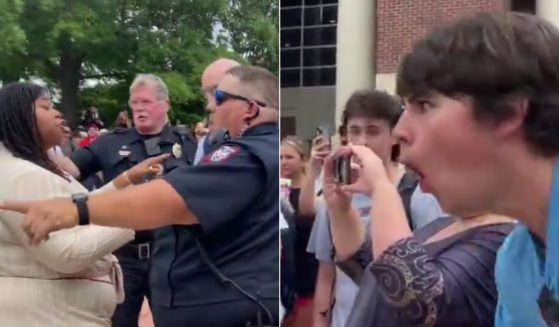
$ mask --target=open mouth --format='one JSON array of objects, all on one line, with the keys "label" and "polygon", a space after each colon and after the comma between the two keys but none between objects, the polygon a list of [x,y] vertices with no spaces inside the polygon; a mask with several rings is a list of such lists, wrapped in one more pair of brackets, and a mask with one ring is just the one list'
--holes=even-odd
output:
[{"label": "open mouth", "polygon": [[423,172],[416,167],[408,164],[407,167],[409,171],[416,175],[419,181],[419,185],[422,191],[426,193],[431,193],[431,188],[427,181]]}]

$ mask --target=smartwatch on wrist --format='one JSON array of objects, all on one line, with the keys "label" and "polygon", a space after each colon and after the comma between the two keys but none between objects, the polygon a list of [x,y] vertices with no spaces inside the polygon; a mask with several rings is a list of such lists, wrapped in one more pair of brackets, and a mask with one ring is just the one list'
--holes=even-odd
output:
[{"label": "smartwatch on wrist", "polygon": [[90,221],[89,220],[89,212],[87,203],[88,199],[88,195],[84,193],[78,193],[72,195],[72,201],[76,204],[78,213],[78,225],[89,225]]}]

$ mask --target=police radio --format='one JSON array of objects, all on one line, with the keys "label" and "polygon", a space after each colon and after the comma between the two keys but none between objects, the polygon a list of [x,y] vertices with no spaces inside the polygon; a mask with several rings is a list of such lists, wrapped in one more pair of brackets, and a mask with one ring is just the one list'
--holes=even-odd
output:
[{"label": "police radio", "polygon": [[[148,157],[152,157],[157,156],[163,154],[163,151],[161,150],[160,143],[160,137],[153,137],[148,139],[144,139],[143,142]],[[144,182],[147,182],[152,180],[157,176],[157,172],[150,172],[144,176]]]}]

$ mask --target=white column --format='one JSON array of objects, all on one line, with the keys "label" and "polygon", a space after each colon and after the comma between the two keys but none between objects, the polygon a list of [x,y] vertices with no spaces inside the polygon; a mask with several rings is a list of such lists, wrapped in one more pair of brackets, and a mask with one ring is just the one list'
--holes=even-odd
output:
[{"label": "white column", "polygon": [[559,28],[559,0],[537,0],[536,5],[536,12],[537,16],[541,17],[549,21]]},{"label": "white column", "polygon": [[346,101],[352,93],[358,89],[367,88],[374,88],[375,84],[375,71],[374,40],[376,35],[375,26],[375,14],[376,0],[340,0],[338,3],[338,18],[337,35],[336,104],[335,125],[338,126],[341,120],[341,114]]}]

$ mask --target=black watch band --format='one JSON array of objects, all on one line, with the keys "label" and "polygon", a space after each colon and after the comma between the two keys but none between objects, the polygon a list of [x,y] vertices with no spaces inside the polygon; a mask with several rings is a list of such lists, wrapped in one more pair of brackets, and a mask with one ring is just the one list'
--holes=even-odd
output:
[{"label": "black watch band", "polygon": [[90,222],[89,217],[89,212],[87,203],[88,197],[88,195],[84,193],[78,193],[72,195],[72,201],[76,204],[78,212],[78,219],[79,217],[78,225],[89,225]]}]

